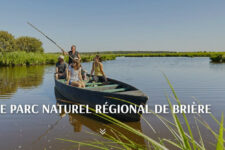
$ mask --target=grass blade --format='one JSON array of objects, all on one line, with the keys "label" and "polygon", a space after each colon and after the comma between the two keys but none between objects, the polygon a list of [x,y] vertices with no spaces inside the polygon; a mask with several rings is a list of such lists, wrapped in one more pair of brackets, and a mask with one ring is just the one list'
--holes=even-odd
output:
[{"label": "grass blade", "polygon": [[[183,117],[185,121],[185,123],[187,127],[191,138],[191,142],[194,150],[195,148],[196,150],[196,146],[195,142],[191,129],[190,125],[186,116],[185,113],[182,113]],[[173,87],[166,75],[163,73],[164,76],[171,89],[176,100],[179,106],[181,106],[181,103],[177,96]]]},{"label": "grass blade", "polygon": [[220,126],[218,139],[217,143],[216,150],[224,150],[224,143],[223,140],[224,142],[223,137],[223,131],[224,133],[223,128],[223,118],[224,120],[223,116],[223,112],[221,116],[221,121]]}]

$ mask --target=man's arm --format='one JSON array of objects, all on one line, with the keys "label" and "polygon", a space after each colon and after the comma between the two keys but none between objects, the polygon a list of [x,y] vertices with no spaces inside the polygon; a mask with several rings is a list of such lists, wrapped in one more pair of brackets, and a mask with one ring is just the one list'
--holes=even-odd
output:
[{"label": "man's arm", "polygon": [[64,51],[61,53],[64,55],[69,55],[68,52]]},{"label": "man's arm", "polygon": [[81,69],[79,72],[79,80],[82,81],[83,81],[81,73]]},{"label": "man's arm", "polygon": [[58,73],[58,67],[56,67],[55,72],[56,73]]},{"label": "man's arm", "polygon": [[79,53],[78,52],[78,57],[79,61],[81,61],[81,57]]},{"label": "man's arm", "polygon": [[58,79],[58,67],[56,67],[55,72],[55,79]]},{"label": "man's arm", "polygon": [[68,80],[68,74],[69,76],[68,69],[68,65],[66,63],[65,75],[66,73],[66,80]]},{"label": "man's arm", "polygon": [[70,77],[70,70],[68,70],[68,74],[67,81],[67,85],[69,85]]}]

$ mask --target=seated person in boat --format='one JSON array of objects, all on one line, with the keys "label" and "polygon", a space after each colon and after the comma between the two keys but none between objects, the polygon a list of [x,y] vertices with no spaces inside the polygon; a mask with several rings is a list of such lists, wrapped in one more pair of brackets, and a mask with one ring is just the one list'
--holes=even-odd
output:
[{"label": "seated person in boat", "polygon": [[67,75],[67,70],[68,72],[67,67],[67,65],[64,61],[64,56],[60,55],[58,58],[58,62],[56,63],[56,67],[55,78],[58,79],[66,79]]},{"label": "seated person in boat", "polygon": [[83,88],[85,87],[85,85],[82,78],[81,71],[81,67],[80,63],[78,59],[74,59],[72,64],[69,66],[68,73],[68,77],[67,84],[78,87]]},{"label": "seated person in boat", "polygon": [[95,59],[94,57],[94,61],[92,65],[91,76],[92,76],[94,72],[94,80],[97,82],[107,82],[107,79],[103,70],[103,64],[101,63],[102,61],[100,56],[99,55],[96,55]]}]

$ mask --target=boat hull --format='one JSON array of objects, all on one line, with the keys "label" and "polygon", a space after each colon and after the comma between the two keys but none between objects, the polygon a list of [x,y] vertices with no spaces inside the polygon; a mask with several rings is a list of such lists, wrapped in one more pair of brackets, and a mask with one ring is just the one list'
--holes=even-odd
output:
[{"label": "boat hull", "polygon": [[[95,108],[97,104],[98,105],[105,105],[103,104],[112,105],[121,105],[125,104],[129,105],[133,104],[134,105],[145,105],[148,98],[145,94],[140,94],[141,91],[137,90],[139,89],[134,89],[135,91],[140,93],[138,94],[140,95],[128,94],[121,94],[120,92],[114,93],[109,93],[98,91],[92,91],[87,89],[74,87],[69,85],[67,85],[57,80],[55,80],[55,88],[59,94],[60,94],[68,100],[75,103],[83,104],[87,105],[92,108]],[[136,121],[140,120],[140,114],[136,113],[130,113],[122,114],[124,113],[120,113],[116,114],[108,114],[111,116],[120,120],[125,121]],[[123,83],[120,82],[120,84],[124,84],[128,86],[127,84]],[[114,80],[114,82],[119,82],[119,81]]]}]

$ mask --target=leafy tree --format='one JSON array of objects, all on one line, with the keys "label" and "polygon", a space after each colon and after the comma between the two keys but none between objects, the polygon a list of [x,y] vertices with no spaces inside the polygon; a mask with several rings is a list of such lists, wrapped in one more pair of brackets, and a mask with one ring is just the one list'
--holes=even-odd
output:
[{"label": "leafy tree", "polygon": [[0,52],[9,52],[16,51],[17,49],[14,36],[6,31],[0,31]]},{"label": "leafy tree", "polygon": [[35,38],[26,36],[23,36],[16,39],[16,44],[18,48],[19,51],[34,52],[42,52],[44,51],[42,46],[42,42],[39,40]]}]

